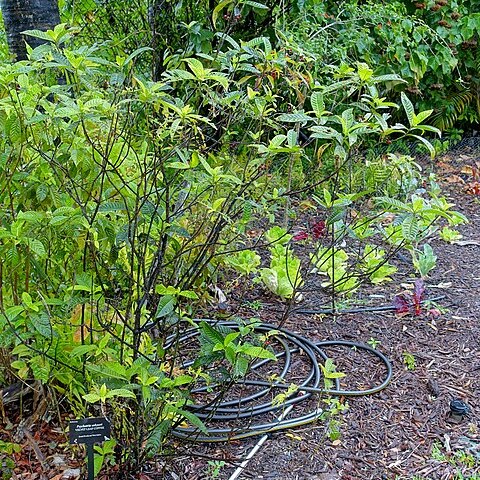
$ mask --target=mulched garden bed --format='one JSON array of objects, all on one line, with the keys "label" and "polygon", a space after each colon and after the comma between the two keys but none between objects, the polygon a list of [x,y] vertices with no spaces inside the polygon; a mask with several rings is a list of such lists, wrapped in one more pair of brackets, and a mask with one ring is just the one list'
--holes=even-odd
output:
[{"label": "mulched garden bed", "polygon": [[[471,152],[457,154],[453,151],[434,163],[445,194],[471,222],[459,227],[464,242],[452,245],[437,239],[430,241],[438,258],[436,268],[426,281],[426,298],[442,297],[438,304],[427,306],[421,316],[399,316],[393,311],[370,311],[336,316],[295,314],[289,316],[283,326],[312,340],[341,339],[374,343],[392,361],[394,372],[391,384],[379,394],[348,399],[349,409],[333,418],[340,422],[341,438],[329,438],[328,423],[319,422],[289,431],[272,434],[246,467],[239,479],[320,480],[413,479],[415,475],[425,479],[439,480],[460,479],[459,472],[463,472],[466,479],[480,479],[480,270],[480,199],[471,188],[475,181],[471,169],[480,160]],[[227,479],[259,439],[251,438],[226,444],[192,444],[173,441],[175,456],[161,458],[147,467],[141,479],[196,480],[214,478]],[[55,425],[58,416],[51,421],[36,426],[32,438],[22,438],[23,452],[14,455],[16,466],[13,478],[29,480],[83,478],[79,461],[68,453],[67,439]],[[250,309],[244,298],[229,298],[235,313],[259,317],[263,322],[277,324],[282,304],[259,289],[250,293],[251,300],[261,300],[261,310]],[[396,274],[395,281],[362,290],[362,299],[372,305],[391,305],[395,296],[414,283],[414,278],[407,271]],[[461,399],[471,407],[471,414],[456,424],[449,416],[449,404],[452,399]],[[17,426],[5,424],[0,427],[0,438],[10,442]],[[347,356],[334,358],[340,370],[348,373],[354,362]],[[324,304],[312,293],[305,293],[302,305],[314,309],[317,302]],[[414,363],[409,371],[405,362],[405,354],[413,355]],[[225,461],[216,473],[213,461]],[[362,365],[362,371],[368,376],[369,365]],[[459,452],[471,455],[461,459]],[[376,376],[366,379],[374,384]],[[361,374],[355,381],[362,383]],[[437,317],[437,310],[444,312]]]}]

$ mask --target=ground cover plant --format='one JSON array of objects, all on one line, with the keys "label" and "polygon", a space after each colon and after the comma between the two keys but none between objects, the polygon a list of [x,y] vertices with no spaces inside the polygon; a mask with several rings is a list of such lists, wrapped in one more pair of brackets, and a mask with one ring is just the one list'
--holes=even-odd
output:
[{"label": "ground cover plant", "polygon": [[[422,314],[423,282],[435,268],[436,256],[429,242],[439,234],[450,240],[457,238],[452,227],[467,221],[442,194],[434,174],[426,178],[414,158],[396,154],[370,156],[364,150],[373,142],[415,141],[434,157],[432,138],[441,132],[430,124],[433,108],[418,111],[406,93],[395,91],[406,84],[402,71],[376,72],[363,60],[318,69],[314,49],[295,49],[283,33],[256,36],[242,28],[228,28],[231,14],[253,16],[258,27],[268,7],[244,1],[246,12],[236,13],[234,3],[224,2],[213,9],[211,22],[226,28],[161,58],[162,64],[147,44],[128,52],[110,45],[87,44],[78,27],[61,24],[49,31],[31,30],[26,35],[42,41],[36,48],[27,48],[28,60],[0,64],[0,123],[2,130],[0,161],[0,384],[5,387],[22,382],[42,387],[45,407],[55,405],[60,424],[72,416],[109,416],[114,429],[112,440],[96,448],[96,471],[116,479],[140,473],[149,458],[174,451],[169,437],[176,427],[192,426],[205,433],[205,425],[191,409],[194,386],[212,381],[211,364],[220,361],[225,389],[244,376],[255,359],[274,360],[263,338],[255,336],[247,318],[235,333],[195,319],[222,315],[222,304],[235,288],[246,293],[258,288],[283,302],[280,326],[314,285],[334,315],[343,303],[354,302],[363,285],[380,285],[396,277],[396,254],[404,253],[418,281],[411,299],[403,295],[397,299],[399,313]],[[179,338],[189,326],[201,330],[198,361],[188,365]],[[20,440],[0,444],[5,469],[15,469],[11,459],[21,458]],[[323,376],[338,378],[334,367]],[[245,281],[235,284],[237,274]],[[332,402],[336,414],[342,409]]]}]

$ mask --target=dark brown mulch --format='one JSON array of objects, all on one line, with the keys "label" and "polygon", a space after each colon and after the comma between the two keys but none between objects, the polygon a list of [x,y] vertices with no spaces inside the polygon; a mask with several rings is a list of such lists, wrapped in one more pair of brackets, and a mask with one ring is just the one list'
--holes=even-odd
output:
[{"label": "dark brown mulch", "polygon": [[[426,281],[427,298],[442,296],[437,308],[444,312],[436,318],[426,307],[420,316],[399,316],[392,312],[367,312],[337,316],[291,315],[284,326],[313,339],[343,339],[367,342],[373,339],[379,342],[378,348],[388,356],[394,367],[393,380],[387,389],[377,395],[348,399],[349,409],[338,417],[341,421],[341,438],[333,441],[329,438],[327,424],[320,422],[293,431],[273,434],[249,463],[240,479],[324,480],[411,479],[416,475],[423,480],[463,479],[478,480],[480,473],[480,289],[480,219],[479,198],[469,193],[469,169],[463,168],[480,160],[468,154],[445,156],[436,168],[444,193],[459,211],[468,216],[471,223],[458,227],[466,244],[450,244],[438,239],[432,239],[431,244],[438,258],[437,267]],[[215,458],[225,458],[227,462],[219,477],[228,478],[236,468],[228,460],[236,459],[240,463],[259,439],[251,439],[237,443],[212,447],[193,445],[193,450]],[[414,278],[406,271],[396,275],[394,282],[373,288],[363,297],[376,303],[391,304],[394,296],[404,290],[404,284],[413,285]],[[448,414],[451,399],[461,399],[471,407],[472,413],[459,423],[454,423]],[[267,322],[274,323],[282,309],[272,298],[262,298],[264,308],[255,315]],[[170,464],[178,477],[190,480],[206,478],[207,464],[183,474],[177,462]],[[407,352],[415,357],[415,368],[408,370],[403,359]],[[470,461],[454,460],[461,451],[471,455]],[[316,302],[305,293],[305,303],[314,306]],[[336,362],[348,372],[348,365],[339,358]],[[436,448],[445,456],[431,455]]]}]

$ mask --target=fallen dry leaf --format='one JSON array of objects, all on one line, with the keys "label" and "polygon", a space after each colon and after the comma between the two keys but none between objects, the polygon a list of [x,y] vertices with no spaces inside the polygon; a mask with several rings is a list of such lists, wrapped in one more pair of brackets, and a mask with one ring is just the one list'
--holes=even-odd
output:
[{"label": "fallen dry leaf", "polygon": [[449,183],[465,183],[465,182],[460,176],[456,175],[452,175],[445,178],[445,180]]}]

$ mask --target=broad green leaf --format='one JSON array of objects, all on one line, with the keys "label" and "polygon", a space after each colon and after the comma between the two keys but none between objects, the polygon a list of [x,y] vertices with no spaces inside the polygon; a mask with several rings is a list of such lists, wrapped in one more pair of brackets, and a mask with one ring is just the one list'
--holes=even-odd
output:
[{"label": "broad green leaf", "polygon": [[195,299],[194,300],[199,298],[197,294],[193,291],[189,290],[184,290],[179,292],[179,295],[186,298],[193,299]]},{"label": "broad green leaf", "polygon": [[154,49],[150,47],[140,47],[134,51],[123,61],[122,65],[124,66],[128,65],[131,61],[142,53],[146,51],[151,51]]},{"label": "broad green leaf", "polygon": [[222,0],[214,9],[212,15],[212,23],[214,27],[216,27],[216,23],[219,15],[224,8],[230,4],[233,3],[233,0]]},{"label": "broad green leaf", "polygon": [[43,313],[37,314],[32,318],[32,322],[33,326],[43,337],[48,338],[52,338],[52,336],[55,336],[48,314],[44,311]]},{"label": "broad green leaf", "polygon": [[115,389],[111,390],[107,393],[107,397],[110,398],[118,397],[129,398],[136,398],[135,394],[132,391],[122,388],[118,389]]},{"label": "broad green leaf", "polygon": [[55,37],[50,33],[45,32],[37,29],[34,29],[30,30],[26,30],[21,32],[22,34],[41,39],[49,42],[53,42],[55,41]]},{"label": "broad green leaf", "polygon": [[175,307],[176,301],[174,296],[170,295],[164,295],[160,300],[157,307],[155,318],[162,318],[167,316],[173,312]]},{"label": "broad green leaf", "polygon": [[215,344],[220,343],[223,345],[224,338],[222,334],[206,322],[201,321],[199,325],[199,329],[212,344]]},{"label": "broad green leaf", "polygon": [[159,452],[161,448],[163,441],[166,437],[169,430],[171,426],[171,421],[167,419],[163,419],[157,424],[149,434],[147,439],[145,448],[152,455]]},{"label": "broad green leaf", "polygon": [[373,75],[373,71],[367,64],[359,62],[357,65],[357,72],[361,81],[365,82],[369,80],[370,80]]},{"label": "broad green leaf", "polygon": [[80,356],[90,352],[96,350],[96,346],[91,344],[87,344],[89,345],[80,345],[71,350],[70,356],[75,357]]},{"label": "broad green leaf", "polygon": [[390,82],[388,81],[397,82],[408,83],[408,82],[401,78],[399,75],[395,74],[385,74],[387,75],[373,76],[370,80],[375,83],[384,82]]},{"label": "broad green leaf", "polygon": [[188,375],[181,375],[177,377],[176,376],[173,382],[173,386],[180,386],[185,385],[190,383],[194,380],[193,377],[192,377]]},{"label": "broad green leaf", "polygon": [[276,360],[276,358],[274,354],[268,350],[264,348],[258,346],[254,346],[246,345],[242,347],[242,351],[247,355],[251,356],[252,358],[256,358]]},{"label": "broad green leaf", "polygon": [[289,147],[295,147],[297,144],[297,132],[294,130],[290,129],[287,133],[287,142]]},{"label": "broad green leaf", "polygon": [[409,136],[411,136],[415,138],[425,145],[429,152],[432,159],[435,157],[436,153],[434,146],[426,139],[424,137],[417,135],[413,135],[413,134]]},{"label": "broad green leaf", "polygon": [[95,403],[99,401],[100,400],[100,396],[98,394],[93,393],[89,394],[86,394],[81,397],[89,403]]},{"label": "broad green leaf", "polygon": [[198,59],[192,58],[187,58],[183,61],[187,62],[194,75],[199,79],[203,79],[205,76],[206,71],[205,70],[202,63]]},{"label": "broad green leaf", "polygon": [[433,113],[433,109],[429,109],[431,110],[427,110],[420,112],[419,113],[419,114],[414,116],[415,126],[417,126],[419,125],[425,120]]},{"label": "broad green leaf", "polygon": [[25,241],[28,246],[32,252],[34,252],[38,257],[43,258],[47,256],[46,250],[43,244],[40,240],[29,238],[28,237]]},{"label": "broad green leaf", "polygon": [[244,377],[248,370],[249,363],[247,359],[246,358],[242,356],[238,356],[235,362],[234,367],[234,376],[238,378],[240,378]]},{"label": "broad green leaf", "polygon": [[314,120],[314,118],[304,113],[300,112],[298,113],[286,113],[282,114],[277,117],[277,120],[281,122],[292,123],[302,123]]},{"label": "broad green leaf", "polygon": [[227,335],[224,340],[224,345],[226,346],[228,345],[237,338],[240,334],[240,332],[234,332],[227,334]]},{"label": "broad green leaf", "polygon": [[179,410],[178,408],[177,413],[182,416],[190,422],[191,424],[202,432],[208,435],[208,431],[206,427],[202,421],[195,415],[192,412],[180,409]]}]

